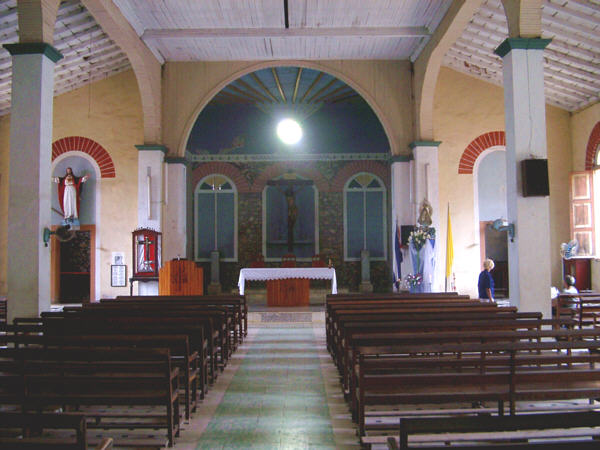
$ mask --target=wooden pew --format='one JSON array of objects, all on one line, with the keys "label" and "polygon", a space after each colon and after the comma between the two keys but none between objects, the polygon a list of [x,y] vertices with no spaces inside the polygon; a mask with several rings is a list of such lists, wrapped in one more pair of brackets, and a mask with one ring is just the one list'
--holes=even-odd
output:
[{"label": "wooden pew", "polygon": [[[537,448],[554,450],[587,449],[597,448],[600,444],[597,440],[600,436],[600,412],[596,411],[582,412],[526,414],[512,416],[489,416],[418,418],[409,418],[401,419],[399,427],[399,437],[388,437],[388,449],[402,449],[438,450],[450,448],[464,448],[484,450],[502,449],[523,448]],[[561,430],[564,440],[558,442]],[[535,444],[527,441],[532,438],[537,440]]]},{"label": "wooden pew", "polygon": [[334,339],[332,356],[337,366],[343,365],[345,356],[348,354],[349,344],[353,334],[360,334],[399,331],[410,333],[433,331],[480,330],[496,330],[539,329],[544,325],[554,325],[567,324],[573,327],[573,321],[556,321],[550,320],[542,321],[541,314],[534,318],[529,318],[530,314],[515,313],[510,315],[497,314],[498,313],[482,313],[477,315],[456,313],[449,313],[441,317],[434,317],[430,314],[378,316],[372,320],[362,320],[353,317],[341,322]]},{"label": "wooden pew", "polygon": [[179,384],[182,391],[182,396],[185,402],[185,418],[189,420],[192,412],[196,411],[199,394],[203,399],[205,385],[199,365],[199,356],[197,351],[191,351],[187,335],[163,335],[159,334],[147,335],[129,335],[125,334],[105,335],[90,335],[78,334],[74,340],[74,336],[45,336],[10,334],[8,335],[0,335],[0,345],[5,345],[17,348],[22,347],[33,348],[69,348],[74,346],[90,348],[99,347],[119,350],[125,348],[168,348],[170,352],[173,366],[179,368],[181,380]]},{"label": "wooden pew", "polygon": [[[332,318],[331,327],[328,331],[327,335],[328,343],[328,348],[330,352],[335,351],[337,344],[343,337],[343,331],[346,323],[351,322],[381,322],[400,321],[423,320],[436,320],[439,318],[452,318],[456,317],[460,320],[466,320],[473,319],[481,314],[491,314],[497,317],[501,317],[513,314],[523,314],[517,313],[516,308],[511,307],[507,308],[492,306],[485,306],[463,307],[452,305],[446,306],[437,306],[419,307],[412,307],[382,308],[359,310],[340,310],[332,312]],[[532,317],[541,317],[541,313],[532,313]]]},{"label": "wooden pew", "polygon": [[[589,353],[590,349],[600,348],[600,340],[581,340],[533,342],[527,341],[480,344],[475,343],[363,347],[359,348],[358,373],[356,390],[359,430],[361,436],[365,434],[365,406],[372,405],[483,402],[490,401],[498,403],[498,415],[504,414],[504,403],[509,403],[511,415],[515,414],[515,401],[534,400],[594,399],[600,397],[600,369],[593,368],[593,364],[600,362],[600,355]],[[588,335],[598,337],[600,331],[590,330]],[[584,353],[572,351],[576,349],[589,351]],[[566,329],[555,333],[570,333]]]},{"label": "wooden pew", "polygon": [[416,294],[384,293],[386,294],[376,293],[372,294],[328,294],[326,298],[325,312],[327,321],[331,313],[332,308],[337,305],[359,305],[370,306],[383,303],[416,304],[453,302],[453,303],[464,302],[469,302],[473,301],[466,295],[459,295],[455,293],[438,293]]},{"label": "wooden pew", "polygon": [[[232,305],[237,308],[239,304],[239,311],[241,314],[241,324],[242,336],[247,336],[248,324],[248,308],[245,296],[243,295],[204,295],[202,296],[121,296],[117,296],[115,300],[123,301],[134,300],[165,301],[195,302],[218,305]],[[101,301],[113,301],[113,299],[105,299]]]},{"label": "wooden pew", "polygon": [[342,300],[338,300],[330,301],[326,306],[326,333],[333,329],[335,318],[335,312],[342,310],[362,310],[367,309],[371,310],[394,307],[418,307],[422,306],[433,307],[437,306],[440,307],[453,305],[462,306],[468,305],[475,306],[480,306],[482,303],[478,300],[474,300],[467,297],[463,297],[455,296],[455,298],[424,298],[417,300],[409,298],[364,300],[354,299],[350,301]]},{"label": "wooden pew", "polygon": [[[189,334],[191,348],[207,358],[200,361],[201,367],[208,365],[208,374],[211,384],[217,378],[217,366],[220,361],[222,369],[225,363],[227,350],[226,341],[226,331],[223,317],[219,317],[217,312],[206,315],[199,312],[195,315],[187,311],[185,315],[180,312],[145,311],[133,308],[128,308],[121,310],[107,308],[103,311],[84,310],[79,309],[60,312],[42,313],[45,334],[62,335],[66,334],[73,335],[90,333],[95,334],[146,334],[150,333]],[[60,322],[67,319],[69,322]]]},{"label": "wooden pew", "polygon": [[232,331],[234,327],[231,312],[225,307],[197,305],[192,304],[188,305],[177,304],[171,305],[160,303],[145,304],[103,303],[84,304],[82,308],[65,308],[64,312],[78,312],[96,317],[104,316],[115,320],[121,317],[134,318],[134,320],[153,317],[166,320],[195,318],[201,321],[209,319],[212,324],[212,329],[216,334],[213,344],[220,349],[218,363],[222,371],[233,351],[234,343]]},{"label": "wooden pew", "polygon": [[[229,300],[215,301],[210,300],[202,301],[196,301],[197,297],[179,297],[169,296],[169,300],[165,300],[165,296],[157,297],[145,297],[119,297],[115,299],[101,299],[99,304],[114,307],[117,305],[124,307],[130,306],[138,308],[143,307],[147,305],[147,309],[156,308],[161,308],[172,310],[190,308],[209,308],[214,307],[227,312],[228,320],[232,325],[230,328],[231,335],[229,339],[229,344],[232,351],[236,349],[238,344],[242,342],[244,335],[244,306],[239,298]],[[97,303],[91,307],[101,308]]]},{"label": "wooden pew", "polygon": [[349,293],[327,294],[326,297],[326,301],[340,299],[352,299],[356,298],[361,299],[395,298],[432,298],[436,297],[440,298],[460,296],[457,292],[441,292],[419,293],[397,292],[375,293]]},{"label": "wooden pew", "polygon": [[[166,427],[169,446],[173,445],[175,436],[179,436],[179,425],[180,421],[178,393],[179,369],[172,368],[169,349],[152,349],[78,348],[21,348],[0,348],[4,369],[10,369],[9,364],[13,364],[12,370],[0,372],[0,384],[9,374],[20,373],[23,386],[22,412],[49,410],[60,406],[64,409],[77,408],[84,405],[93,409],[86,411],[86,416],[97,419],[89,425],[100,428],[153,428]],[[96,409],[105,405],[125,405],[130,406],[151,405],[163,407],[164,411],[157,415],[112,413]],[[112,417],[119,418],[114,422],[108,422],[102,419]]]},{"label": "wooden pew", "polygon": [[93,303],[83,304],[81,308],[77,307],[64,308],[64,312],[75,312],[80,311],[85,314],[89,313],[110,315],[114,317],[123,314],[128,316],[143,317],[188,318],[192,316],[201,319],[210,318],[213,323],[213,329],[218,331],[217,342],[221,350],[221,369],[225,366],[227,360],[231,355],[237,340],[235,331],[234,317],[231,310],[224,306],[214,306],[176,303],[172,304],[167,304],[163,302],[153,303],[137,303],[109,302],[107,303]]},{"label": "wooden pew", "polygon": [[[362,347],[406,345],[411,344],[451,343],[475,342],[482,343],[500,341],[515,341],[523,339],[535,340],[539,341],[544,338],[557,336],[553,330],[542,330],[542,326],[554,328],[556,321],[550,320],[516,320],[510,319],[492,320],[472,320],[465,325],[464,321],[411,322],[403,323],[397,323],[398,327],[390,328],[386,331],[383,327],[375,327],[371,329],[360,328],[346,336],[341,361],[341,371],[344,391],[352,399],[356,398],[351,395],[356,385],[356,373],[353,369],[358,363],[358,349]],[[564,337],[567,341],[575,335],[565,333]],[[566,324],[572,328],[572,321]],[[354,412],[355,404],[351,404]]]},{"label": "wooden pew", "polygon": [[0,298],[0,327],[4,326],[7,322],[7,302],[6,298]]},{"label": "wooden pew", "polygon": [[569,294],[563,293],[558,296],[555,303],[555,313],[558,317],[571,315],[579,321],[578,325],[581,329],[586,326],[597,326],[600,322],[600,293],[594,292],[585,292],[576,294]]},{"label": "wooden pew", "polygon": [[[0,448],[8,448],[16,450],[25,449],[54,450],[58,449],[65,450],[88,450],[86,431],[87,430],[85,416],[77,413],[32,413],[0,412],[0,430],[6,431],[11,429],[18,430],[17,435],[6,436],[4,433],[0,434]],[[74,439],[54,437],[31,436],[30,429],[40,432],[51,429],[56,430],[72,430],[76,433]],[[97,446],[93,448],[97,450],[108,450],[112,448],[113,442],[112,438],[106,438]]]}]

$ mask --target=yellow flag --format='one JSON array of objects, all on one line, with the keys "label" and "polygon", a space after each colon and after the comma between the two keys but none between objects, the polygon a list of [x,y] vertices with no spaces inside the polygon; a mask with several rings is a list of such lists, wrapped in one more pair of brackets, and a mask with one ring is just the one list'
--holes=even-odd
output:
[{"label": "yellow flag", "polygon": [[448,204],[447,228],[446,254],[446,278],[450,277],[452,273],[453,257],[454,257],[453,250],[453,243],[451,223],[449,208]]}]

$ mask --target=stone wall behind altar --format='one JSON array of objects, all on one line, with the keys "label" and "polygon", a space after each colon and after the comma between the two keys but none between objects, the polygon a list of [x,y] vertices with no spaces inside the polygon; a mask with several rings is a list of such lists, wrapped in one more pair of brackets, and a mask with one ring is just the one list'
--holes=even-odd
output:
[{"label": "stone wall behind altar", "polygon": [[[388,191],[386,195],[389,203],[390,169],[386,161],[363,160],[343,162],[290,162],[284,163],[246,162],[242,165],[225,163],[200,163],[195,165],[192,172],[192,190],[203,177],[212,173],[224,173],[235,182],[238,193],[238,262],[222,262],[220,266],[220,280],[224,291],[236,290],[240,268],[249,267],[262,250],[262,238],[263,214],[262,193],[268,181],[290,170],[305,178],[313,180],[318,191],[318,212],[319,252],[326,262],[330,257],[337,273],[338,287],[357,292],[360,281],[360,261],[344,261],[344,213],[343,190],[346,181],[355,174],[361,172],[370,172],[381,178]],[[388,261],[373,261],[371,265],[372,283],[376,291],[391,290],[391,257],[388,253]],[[210,280],[210,263],[202,262],[206,280]],[[279,267],[281,263],[268,261],[264,264],[268,267]],[[301,261],[296,265],[307,267],[311,265],[311,261]],[[316,281],[312,284],[325,286],[326,282]],[[390,214],[388,210],[387,217],[389,223]]]}]

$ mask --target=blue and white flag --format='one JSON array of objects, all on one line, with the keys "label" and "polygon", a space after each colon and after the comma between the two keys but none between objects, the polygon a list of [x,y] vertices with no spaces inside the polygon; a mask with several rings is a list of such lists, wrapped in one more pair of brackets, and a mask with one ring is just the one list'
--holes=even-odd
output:
[{"label": "blue and white flag", "polygon": [[401,231],[397,221],[396,222],[395,232],[394,239],[394,257],[393,262],[394,284],[393,282],[394,291],[399,291],[401,282],[401,264],[403,260],[403,257],[401,249]]}]

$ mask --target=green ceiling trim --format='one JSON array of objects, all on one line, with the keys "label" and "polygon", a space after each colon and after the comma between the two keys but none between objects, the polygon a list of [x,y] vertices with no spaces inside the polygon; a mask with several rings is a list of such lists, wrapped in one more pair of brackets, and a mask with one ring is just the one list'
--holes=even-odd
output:
[{"label": "green ceiling trim", "polygon": [[168,151],[167,147],[163,145],[153,144],[149,144],[147,145],[135,145],[135,146],[138,150],[139,151],[162,151],[165,155],[169,152]]},{"label": "green ceiling trim", "polygon": [[392,156],[390,157],[390,161],[391,163],[398,162],[408,162],[414,159],[412,154],[410,155],[398,155]]},{"label": "green ceiling trim", "polygon": [[182,164],[186,165],[186,166],[190,164],[190,161],[184,157],[166,157],[165,159],[165,163],[170,164]]},{"label": "green ceiling trim", "polygon": [[505,56],[513,49],[523,49],[542,50],[546,48],[551,41],[551,39],[533,38],[507,38],[495,49],[494,53],[503,58]]},{"label": "green ceiling trim", "polygon": [[414,141],[409,144],[409,149],[413,149],[416,147],[439,147],[439,145],[443,142],[439,141]]},{"label": "green ceiling trim", "polygon": [[389,161],[391,157],[389,153],[335,153],[312,154],[308,153],[288,154],[254,154],[226,155],[216,154],[212,155],[204,154],[198,155],[187,152],[186,154],[189,161],[198,163],[205,162],[270,162],[293,161],[337,161],[370,160]]},{"label": "green ceiling trim", "polygon": [[37,54],[42,54],[48,58],[55,63],[64,57],[56,48],[49,44],[45,43],[16,43],[14,44],[4,44],[3,47],[12,55]]}]

